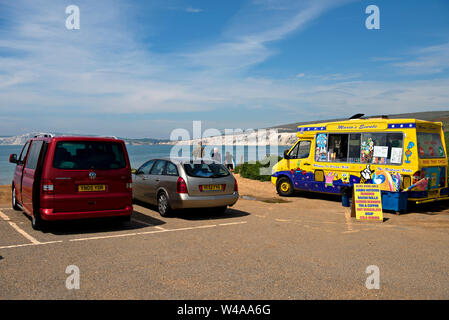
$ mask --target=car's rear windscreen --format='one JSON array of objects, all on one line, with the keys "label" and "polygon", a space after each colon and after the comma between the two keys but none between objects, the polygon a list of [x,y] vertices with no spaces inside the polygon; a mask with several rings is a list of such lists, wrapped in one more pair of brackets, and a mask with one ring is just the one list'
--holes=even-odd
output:
[{"label": "car's rear windscreen", "polygon": [[183,165],[187,175],[193,177],[215,178],[229,176],[229,172],[224,165],[218,163],[208,162],[200,161],[202,162],[193,161],[195,162],[186,163]]},{"label": "car's rear windscreen", "polygon": [[77,170],[106,170],[121,169],[126,167],[126,162],[122,144],[121,143],[94,141],[57,141],[53,162],[53,167],[58,169]]}]

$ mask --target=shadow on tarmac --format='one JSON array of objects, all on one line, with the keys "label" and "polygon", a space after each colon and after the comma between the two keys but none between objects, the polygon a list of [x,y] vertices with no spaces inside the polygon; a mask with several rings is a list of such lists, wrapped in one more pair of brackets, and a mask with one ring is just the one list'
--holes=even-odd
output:
[{"label": "shadow on tarmac", "polygon": [[[59,235],[84,234],[89,233],[102,233],[127,230],[134,230],[149,227],[149,225],[156,226],[165,224],[164,221],[146,215],[138,211],[134,210],[130,221],[124,221],[117,217],[81,219],[77,220],[56,221],[46,222],[41,232]],[[30,221],[32,219],[24,213],[23,213]],[[134,219],[140,220],[136,222]]]},{"label": "shadow on tarmac", "polygon": [[[215,208],[206,208],[192,209],[174,210],[168,218],[178,218],[186,220],[204,220],[223,219],[227,219],[241,217],[250,215],[249,213],[244,211],[238,210],[229,207],[225,212],[221,212]],[[153,211],[158,212],[158,210],[156,206],[136,200],[133,202],[138,205]]]},{"label": "shadow on tarmac", "polygon": [[[407,212],[401,214],[401,215],[415,213],[419,214],[434,215],[440,214],[440,213],[449,209],[449,199],[447,200],[437,201],[433,202],[418,204],[409,201],[407,207]],[[341,195],[333,194],[327,194],[314,192],[300,191],[296,191],[292,197],[300,198],[315,199],[325,200],[330,201],[337,202],[341,204]],[[392,211],[384,211],[390,213],[395,213]]]}]

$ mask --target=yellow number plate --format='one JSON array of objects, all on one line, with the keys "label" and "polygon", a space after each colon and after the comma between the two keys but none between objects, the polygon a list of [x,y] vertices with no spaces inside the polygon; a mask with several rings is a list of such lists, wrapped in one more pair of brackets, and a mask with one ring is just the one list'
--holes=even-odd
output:
[{"label": "yellow number plate", "polygon": [[216,185],[203,185],[202,188],[203,191],[221,191],[222,189],[222,185],[220,184]]},{"label": "yellow number plate", "polygon": [[91,192],[106,191],[106,185],[79,185],[78,187],[78,191],[81,192]]}]

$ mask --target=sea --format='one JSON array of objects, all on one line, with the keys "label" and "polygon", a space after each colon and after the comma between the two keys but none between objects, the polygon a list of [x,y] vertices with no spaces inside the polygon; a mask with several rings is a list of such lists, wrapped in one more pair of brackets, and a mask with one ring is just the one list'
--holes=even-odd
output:
[{"label": "sea", "polygon": [[[170,157],[171,155],[180,156],[190,156],[192,151],[193,146],[153,145],[126,145],[132,168],[137,168],[145,162],[153,158]],[[268,146],[204,146],[206,156],[208,156],[214,147],[218,147],[223,159],[227,150],[234,156],[235,164],[251,161],[264,159],[267,155],[282,155],[284,150],[291,146],[278,146],[277,148]],[[11,183],[13,177],[15,165],[9,162],[9,155],[14,153],[19,155],[23,146],[13,145],[0,145],[0,185],[6,185]]]}]

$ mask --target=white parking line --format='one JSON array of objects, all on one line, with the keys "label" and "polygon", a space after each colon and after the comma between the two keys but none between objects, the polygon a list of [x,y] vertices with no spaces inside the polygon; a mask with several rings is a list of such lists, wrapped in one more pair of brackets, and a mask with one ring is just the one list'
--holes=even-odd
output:
[{"label": "white parking line", "polygon": [[231,225],[240,224],[246,223],[246,221],[243,222],[229,223],[217,225],[205,225],[192,227],[188,227],[173,229],[166,229],[161,227],[157,228],[160,230],[156,230],[141,232],[131,233],[125,234],[121,234],[105,236],[92,237],[72,239],[69,240],[70,242],[94,240],[105,239],[123,237],[127,237],[131,236],[151,234],[159,233],[172,232],[190,230],[210,228],[214,228],[214,227]]},{"label": "white parking line", "polygon": [[33,244],[40,244],[40,242],[30,235],[23,230],[19,227],[14,222],[10,221],[10,218],[5,214],[1,211],[0,212],[0,216],[3,220],[8,222],[13,228],[27,239]]},{"label": "white parking line", "polygon": [[239,224],[243,224],[247,223],[246,221],[243,221],[239,222],[234,222],[226,223],[218,224],[221,226],[235,225]]},{"label": "white parking line", "polygon": [[[187,227],[172,229],[168,229],[150,224],[136,219],[132,219],[135,221],[149,226],[153,226],[156,230],[147,231],[122,234],[99,236],[82,238],[78,238],[67,240],[70,242],[94,240],[115,238],[124,237],[129,237],[133,236],[151,234],[160,233],[181,231],[201,229],[212,228],[222,226],[226,226],[242,224],[248,223],[246,221],[234,222],[218,224],[208,225],[203,225],[191,227]],[[3,246],[0,249],[13,248],[31,246],[44,245],[56,243],[61,243],[65,241],[63,240],[44,242],[40,242],[20,228],[13,222],[11,220],[7,215],[0,211],[0,218],[9,223],[15,230],[21,234],[26,238],[32,243]]]},{"label": "white parking line", "polygon": [[4,246],[0,247],[0,249],[13,248],[22,247],[31,246],[48,245],[46,244],[60,243],[64,241],[60,240],[58,241],[43,242],[35,243],[31,243],[15,245]]}]

